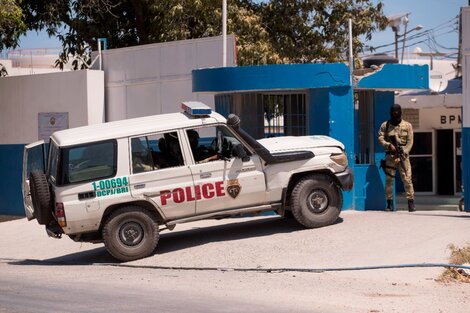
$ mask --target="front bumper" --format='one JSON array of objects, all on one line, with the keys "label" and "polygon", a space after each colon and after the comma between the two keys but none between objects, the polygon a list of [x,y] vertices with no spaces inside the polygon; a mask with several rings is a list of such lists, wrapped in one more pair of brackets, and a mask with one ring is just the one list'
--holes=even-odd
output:
[{"label": "front bumper", "polygon": [[351,168],[347,168],[345,171],[337,174],[335,174],[337,178],[340,183],[341,187],[344,191],[349,191],[353,188],[354,180],[354,174],[352,169]]}]

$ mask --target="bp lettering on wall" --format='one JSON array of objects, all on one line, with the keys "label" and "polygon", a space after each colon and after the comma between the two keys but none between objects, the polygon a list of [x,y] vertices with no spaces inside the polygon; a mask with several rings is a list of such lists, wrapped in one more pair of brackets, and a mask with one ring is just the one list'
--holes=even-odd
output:
[{"label": "bp lettering on wall", "polygon": [[422,130],[437,129],[456,129],[461,127],[462,123],[461,112],[461,108],[444,108],[441,107],[437,108],[424,108],[420,109],[420,127]]},{"label": "bp lettering on wall", "polygon": [[38,140],[44,140],[47,144],[51,135],[56,131],[67,129],[69,128],[69,121],[68,112],[39,112],[38,115]]}]

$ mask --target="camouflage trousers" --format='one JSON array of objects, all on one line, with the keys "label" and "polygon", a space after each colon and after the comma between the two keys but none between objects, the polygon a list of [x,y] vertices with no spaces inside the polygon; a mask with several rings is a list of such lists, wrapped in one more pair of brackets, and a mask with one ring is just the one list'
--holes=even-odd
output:
[{"label": "camouflage trousers", "polygon": [[405,188],[406,196],[408,200],[414,199],[414,190],[412,182],[412,175],[410,162],[408,157],[404,159],[404,170],[400,163],[395,163],[394,158],[390,155],[386,154],[386,182],[385,191],[387,200],[393,200],[393,186],[397,167],[398,169]]}]

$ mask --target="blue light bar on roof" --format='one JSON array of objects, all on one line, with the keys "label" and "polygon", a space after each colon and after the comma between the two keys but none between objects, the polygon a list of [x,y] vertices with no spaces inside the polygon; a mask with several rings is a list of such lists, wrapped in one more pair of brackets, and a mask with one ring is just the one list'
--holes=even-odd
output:
[{"label": "blue light bar on roof", "polygon": [[210,115],[212,112],[211,108],[205,104],[201,102],[197,101],[189,101],[187,102],[182,102],[182,109],[187,113],[190,115],[195,116],[201,116]]}]

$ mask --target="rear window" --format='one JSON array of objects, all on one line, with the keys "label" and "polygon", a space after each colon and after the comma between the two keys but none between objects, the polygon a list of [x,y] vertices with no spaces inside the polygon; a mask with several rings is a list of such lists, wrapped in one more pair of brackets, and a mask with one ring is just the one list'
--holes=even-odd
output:
[{"label": "rear window", "polygon": [[116,174],[117,162],[117,152],[116,150],[117,144],[115,140],[107,141],[59,149],[61,157],[59,162],[58,162],[60,170],[60,178],[57,183],[58,185],[62,185],[95,180],[111,177]]}]

